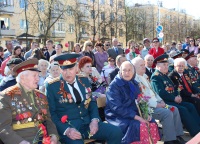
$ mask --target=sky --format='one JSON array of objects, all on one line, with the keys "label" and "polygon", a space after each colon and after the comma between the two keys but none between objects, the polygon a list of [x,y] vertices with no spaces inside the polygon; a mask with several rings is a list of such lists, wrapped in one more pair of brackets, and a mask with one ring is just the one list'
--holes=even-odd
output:
[{"label": "sky", "polygon": [[[195,17],[195,19],[199,19],[200,17],[200,11],[199,13],[200,7],[199,9],[200,5],[200,1],[199,0],[159,0],[160,1],[162,1],[163,5],[163,7],[165,7],[170,9],[172,8],[176,8],[176,10],[178,10],[185,9],[187,14],[189,14]],[[158,0],[132,0],[126,0],[126,3],[129,5],[134,5],[135,3],[144,4],[150,3],[151,4],[156,4],[158,3]]]}]

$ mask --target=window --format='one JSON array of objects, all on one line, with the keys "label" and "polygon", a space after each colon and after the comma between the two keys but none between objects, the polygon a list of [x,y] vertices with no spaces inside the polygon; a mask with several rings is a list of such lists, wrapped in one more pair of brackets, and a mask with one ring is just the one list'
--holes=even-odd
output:
[{"label": "window", "polygon": [[[20,8],[24,9],[25,7],[26,6],[26,9],[28,7],[28,4],[26,0],[19,0]],[[26,4],[26,5],[25,5]]]},{"label": "window", "polygon": [[0,5],[4,5],[13,6],[14,4],[13,0],[0,0]]},{"label": "window", "polygon": [[105,27],[101,29],[101,33],[103,36],[106,35],[106,28]]},{"label": "window", "polygon": [[95,2],[95,0],[90,0],[90,2]]},{"label": "window", "polygon": [[110,13],[110,21],[114,21],[115,17],[114,18],[114,13]]},{"label": "window", "polygon": [[110,6],[113,7],[114,5],[114,4],[113,0],[110,0]]},{"label": "window", "polygon": [[44,1],[39,1],[41,2],[37,2],[37,7],[38,11],[43,12],[44,12]]},{"label": "window", "polygon": [[115,30],[114,32],[114,28],[111,28],[111,36],[114,36]]},{"label": "window", "polygon": [[69,6],[68,4],[67,8],[67,12],[68,16],[72,16],[73,15],[73,11],[72,6]]},{"label": "window", "polygon": [[26,21],[27,20],[21,19],[20,22],[20,29],[26,29],[26,27],[27,25],[28,27],[28,23],[26,26]]},{"label": "window", "polygon": [[60,32],[65,32],[65,24],[63,20],[58,20],[55,24],[55,31]]},{"label": "window", "polygon": [[101,20],[104,21],[105,19],[105,12],[101,12]]},{"label": "window", "polygon": [[69,24],[69,32],[72,33],[74,32],[74,25],[73,24]]},{"label": "window", "polygon": [[78,0],[78,2],[82,4],[86,4],[87,5],[88,4],[88,0]]},{"label": "window", "polygon": [[123,29],[119,29],[119,36],[122,37],[123,35]]},{"label": "window", "polygon": [[118,15],[118,22],[122,22],[123,20],[123,19],[122,15]]},{"label": "window", "polygon": [[118,4],[118,8],[121,9],[122,7],[122,1],[119,1]]},{"label": "window", "polygon": [[100,0],[100,4],[103,5],[105,4],[105,0]]},{"label": "window", "polygon": [[39,21],[39,31],[43,31],[44,29],[44,22],[43,21]]},{"label": "window", "polygon": [[91,10],[91,18],[94,19],[95,19],[95,10]]}]

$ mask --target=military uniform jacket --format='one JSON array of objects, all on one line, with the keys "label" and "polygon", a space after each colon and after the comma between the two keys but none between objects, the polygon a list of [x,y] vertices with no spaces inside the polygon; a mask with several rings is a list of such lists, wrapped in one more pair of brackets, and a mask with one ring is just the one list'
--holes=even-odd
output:
[{"label": "military uniform jacket", "polygon": [[39,123],[44,123],[47,129],[48,135],[53,134],[58,135],[57,132],[56,128],[52,121],[51,121],[49,112],[48,111],[48,104],[46,98],[46,96],[39,91],[38,90],[34,90],[32,94],[34,101],[34,103],[31,98],[31,97],[27,95],[27,94],[22,87],[18,84],[15,85],[10,87],[1,92],[0,99],[0,139],[6,144],[17,144],[24,140],[29,141],[31,144],[39,129],[37,127]]},{"label": "military uniform jacket", "polygon": [[192,85],[199,88],[199,93],[200,91],[200,77],[199,70],[196,70],[193,66],[192,68],[189,64],[186,70],[186,71],[188,74],[192,82]]},{"label": "military uniform jacket", "polygon": [[[83,98],[82,102],[80,104],[76,104],[72,98],[71,97],[70,91],[67,84],[65,80],[64,80],[61,75],[60,77],[56,78],[49,82],[46,86],[46,94],[48,99],[50,112],[51,113],[51,117],[56,126],[59,133],[62,136],[67,128],[71,128],[73,127],[77,129],[78,131],[81,127],[81,126],[89,124],[93,118],[97,118],[100,120],[98,112],[97,103],[91,99],[91,93],[90,84],[87,77],[80,77],[76,76],[76,80],[79,88],[82,94]],[[61,118],[65,115],[69,116],[68,117],[68,122],[64,123],[61,122]]]},{"label": "military uniform jacket", "polygon": [[174,102],[175,98],[178,94],[178,93],[177,89],[176,89],[174,84],[168,76],[163,74],[158,70],[156,70],[152,75],[151,79],[151,83],[152,87],[154,90],[164,101],[169,102]]},{"label": "military uniform jacket", "polygon": [[[178,73],[174,70],[168,75],[173,82],[175,86],[175,89],[179,89],[180,93],[180,95],[184,98],[186,98],[191,97],[192,93],[194,94],[198,93],[198,88],[197,88],[193,86],[192,87],[192,82],[190,78],[189,77],[187,72],[184,72],[183,75],[188,85],[192,92],[193,93],[188,92],[188,91],[182,79]],[[182,89],[179,88],[182,86]]]}]

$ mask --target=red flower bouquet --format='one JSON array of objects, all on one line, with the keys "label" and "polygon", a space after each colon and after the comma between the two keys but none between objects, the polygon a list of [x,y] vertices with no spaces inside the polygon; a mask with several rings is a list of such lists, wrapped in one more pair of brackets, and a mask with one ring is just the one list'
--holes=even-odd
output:
[{"label": "red flower bouquet", "polygon": [[175,108],[174,106],[170,106],[166,104],[165,108],[168,109],[170,109],[170,111],[174,112]]},{"label": "red flower bouquet", "polygon": [[[41,124],[38,125],[39,130],[36,135],[33,141],[33,144],[37,144],[38,142],[42,142],[42,144],[50,144],[51,142],[51,138],[52,137],[48,136],[47,131],[45,126],[41,123]],[[43,137],[43,138],[41,141],[40,138]]]}]

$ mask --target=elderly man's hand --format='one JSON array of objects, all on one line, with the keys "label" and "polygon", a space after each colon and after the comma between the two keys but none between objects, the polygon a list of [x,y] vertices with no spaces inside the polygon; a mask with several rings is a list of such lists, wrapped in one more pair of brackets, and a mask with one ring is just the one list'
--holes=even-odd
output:
[{"label": "elderly man's hand", "polygon": [[25,140],[22,141],[18,144],[29,144],[31,143]]},{"label": "elderly man's hand", "polygon": [[90,135],[92,135],[96,134],[96,133],[98,130],[98,120],[92,120],[92,121],[89,126],[90,128]]},{"label": "elderly man's hand", "polygon": [[66,134],[70,139],[75,140],[83,138],[82,137],[80,132],[73,128],[68,128],[68,131],[67,129]]},{"label": "elderly man's hand", "polygon": [[51,135],[51,143],[49,144],[58,144],[58,137],[57,139],[56,135],[52,134],[54,135]]}]

